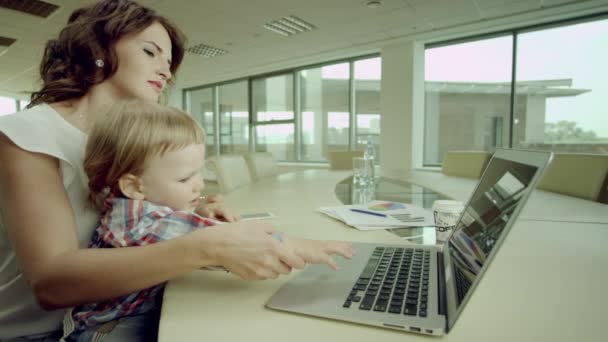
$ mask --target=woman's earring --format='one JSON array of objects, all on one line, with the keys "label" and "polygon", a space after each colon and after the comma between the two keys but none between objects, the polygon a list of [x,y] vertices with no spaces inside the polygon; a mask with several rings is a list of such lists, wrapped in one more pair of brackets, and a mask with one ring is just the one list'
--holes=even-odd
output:
[{"label": "woman's earring", "polygon": [[105,67],[104,66],[105,64],[103,60],[101,59],[96,59],[95,61],[95,65],[99,68]]}]

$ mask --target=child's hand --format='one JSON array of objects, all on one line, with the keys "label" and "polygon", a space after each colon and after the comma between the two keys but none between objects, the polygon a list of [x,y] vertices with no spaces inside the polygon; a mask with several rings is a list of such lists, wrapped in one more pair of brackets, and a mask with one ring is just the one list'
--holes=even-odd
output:
[{"label": "child's hand", "polygon": [[332,255],[340,255],[348,259],[350,259],[356,254],[350,242],[334,241],[312,240],[283,236],[283,242],[286,247],[294,250],[295,254],[304,260],[307,264],[328,264],[333,270],[338,270],[338,266],[331,256]]},{"label": "child's hand", "polygon": [[241,219],[238,214],[230,209],[225,205],[221,196],[217,195],[211,195],[205,197],[205,201],[197,208],[196,213],[204,217],[214,219],[219,219],[220,221],[231,222],[235,222]]}]

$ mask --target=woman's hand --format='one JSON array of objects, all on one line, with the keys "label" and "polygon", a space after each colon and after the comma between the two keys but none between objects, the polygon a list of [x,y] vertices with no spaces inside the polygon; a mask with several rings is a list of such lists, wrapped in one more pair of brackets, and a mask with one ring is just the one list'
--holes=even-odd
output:
[{"label": "woman's hand", "polygon": [[211,196],[206,196],[204,202],[196,209],[196,213],[204,217],[214,219],[218,219],[222,221],[231,222],[235,222],[241,219],[240,218],[239,215],[235,212],[227,207],[223,201],[222,197],[218,195],[209,195]]},{"label": "woman's hand", "polygon": [[196,242],[195,247],[207,264],[201,266],[222,266],[227,270],[246,280],[276,279],[280,274],[289,274],[292,268],[302,269],[305,265],[305,261],[296,253],[294,249],[275,239],[270,235],[276,230],[266,222],[256,221],[249,222],[238,222],[210,227],[194,232],[200,239],[190,239]]},{"label": "woman's hand", "polygon": [[285,246],[292,250],[308,264],[328,264],[333,270],[338,270],[338,266],[331,256],[332,255],[339,255],[348,259],[350,259],[355,255],[355,251],[353,248],[351,243],[339,241],[330,241],[303,239],[285,236],[282,238]]}]

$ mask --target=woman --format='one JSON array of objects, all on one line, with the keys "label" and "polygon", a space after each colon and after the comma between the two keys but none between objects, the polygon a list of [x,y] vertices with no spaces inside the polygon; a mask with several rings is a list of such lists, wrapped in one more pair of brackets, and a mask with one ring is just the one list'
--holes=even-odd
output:
[{"label": "woman", "polygon": [[[304,261],[283,244],[278,244],[268,235],[274,230],[269,224],[233,222],[215,230],[201,230],[179,238],[143,247],[108,249],[86,249],[96,224],[99,213],[86,205],[86,180],[82,168],[87,123],[93,113],[103,112],[103,108],[117,100],[134,97],[156,102],[180,64],[184,51],[184,39],[182,33],[168,21],[151,10],[128,0],[105,0],[88,7],[76,10],[57,39],[48,42],[41,65],[42,89],[33,94],[29,110],[0,119],[0,298],[0,339],[19,338],[56,339],[65,308],[81,304],[110,299],[156,285],[192,270],[212,265],[221,265],[243,279],[269,279],[304,266]],[[330,254],[353,255],[350,244],[334,242],[319,242],[309,248],[317,253],[314,262],[333,264]],[[231,222],[234,217],[221,208],[221,202],[197,210],[208,216],[223,216]],[[139,320],[134,326],[137,334],[143,334],[152,323]]]}]

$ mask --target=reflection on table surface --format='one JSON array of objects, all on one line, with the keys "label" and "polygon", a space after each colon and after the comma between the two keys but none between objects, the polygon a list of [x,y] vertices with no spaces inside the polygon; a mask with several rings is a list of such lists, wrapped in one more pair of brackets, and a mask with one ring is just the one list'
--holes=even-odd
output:
[{"label": "reflection on table surface", "polygon": [[[452,198],[425,187],[409,182],[381,177],[377,178],[373,185],[364,187],[353,184],[353,177],[351,176],[339,182],[335,188],[335,193],[338,199],[344,204],[362,204],[374,200],[390,201],[413,204],[427,209],[431,209],[434,201],[444,199],[453,199]],[[435,227],[418,227],[416,228],[400,228],[388,229],[386,230],[414,243],[425,244],[435,244]]]}]

